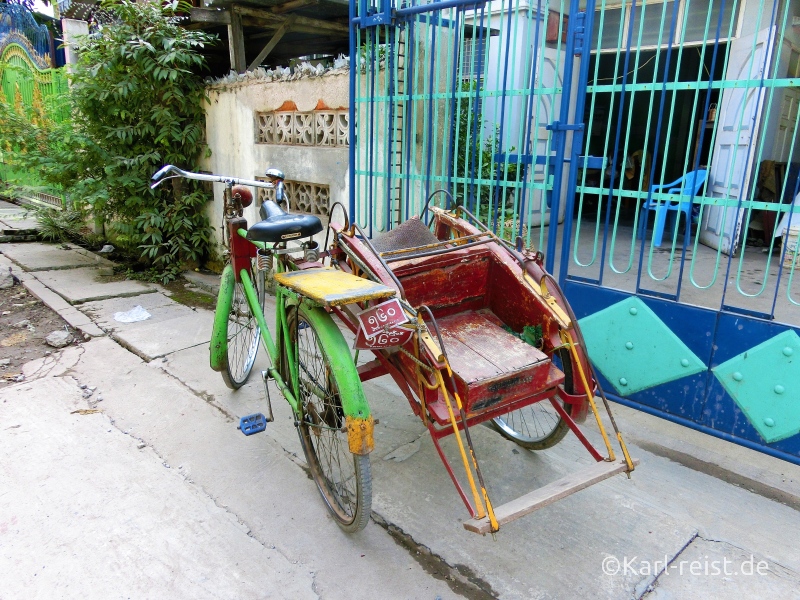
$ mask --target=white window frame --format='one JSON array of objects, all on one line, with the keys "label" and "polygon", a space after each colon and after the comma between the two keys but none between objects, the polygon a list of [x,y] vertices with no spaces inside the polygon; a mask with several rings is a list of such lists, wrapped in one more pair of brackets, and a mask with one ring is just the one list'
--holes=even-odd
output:
[{"label": "white window frame", "polygon": [[[486,68],[486,63],[489,54],[488,49],[488,38],[482,38],[482,43],[480,49],[476,38],[469,38],[469,44],[464,44],[461,59],[461,80],[473,80],[482,85]],[[476,72],[479,59],[481,62],[481,73]]]},{"label": "white window frame", "polygon": [[[637,10],[641,10],[642,0],[624,0],[626,1],[606,2],[605,9],[623,9],[622,17],[623,25],[622,39],[627,40],[630,18],[630,12],[633,6],[633,1],[637,2]],[[674,39],[669,43],[635,46],[637,31],[633,32],[632,47],[641,50],[655,50],[678,46],[681,42],[681,29],[676,29]],[[721,37],[719,42],[727,42],[740,36],[745,10],[743,10],[748,0],[738,0],[736,9],[738,13],[735,26],[731,37]],[[678,13],[677,17],[678,23],[683,23],[686,6],[686,0],[675,0],[678,4]],[[705,45],[703,40],[692,40],[683,42],[684,47]],[[643,0],[648,7],[663,4],[669,0]],[[599,25],[600,0],[597,0],[594,27]],[[616,48],[601,48],[598,53],[615,53],[621,50]],[[592,47],[592,54],[598,54],[597,48]],[[702,0],[691,0],[696,3]]]}]

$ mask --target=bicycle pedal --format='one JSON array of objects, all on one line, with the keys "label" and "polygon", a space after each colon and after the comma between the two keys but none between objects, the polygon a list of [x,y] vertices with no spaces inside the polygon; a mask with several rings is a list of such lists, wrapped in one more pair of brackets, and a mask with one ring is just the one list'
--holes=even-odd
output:
[{"label": "bicycle pedal", "polygon": [[254,414],[248,415],[241,418],[238,428],[242,431],[243,434],[247,436],[262,432],[266,429],[266,425],[267,421],[265,416],[259,412]]}]

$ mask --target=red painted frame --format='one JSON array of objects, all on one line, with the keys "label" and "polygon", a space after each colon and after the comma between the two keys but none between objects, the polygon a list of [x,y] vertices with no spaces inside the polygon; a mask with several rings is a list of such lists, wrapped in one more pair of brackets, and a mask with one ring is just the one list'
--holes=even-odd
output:
[{"label": "red painted frame", "polygon": [[241,282],[241,271],[244,269],[249,271],[251,267],[251,259],[255,257],[257,252],[256,246],[238,234],[239,229],[247,229],[247,220],[242,217],[228,220],[228,230],[230,245],[231,261],[235,276],[236,282]]},{"label": "red painted frame", "polygon": [[[401,298],[408,301],[402,279],[415,274],[424,273],[426,264],[446,264],[450,260],[473,260],[477,254],[490,256],[503,271],[501,277],[517,294],[501,292],[497,298],[499,307],[511,328],[519,332],[535,316],[543,329],[543,350],[549,355],[563,344],[558,320],[544,300],[528,288],[523,279],[526,274],[539,285],[545,276],[543,267],[533,260],[527,261],[524,270],[507,249],[496,242],[485,243],[472,249],[463,247],[443,255],[395,262],[392,269],[398,280],[390,275],[384,263],[351,230],[346,231],[337,222],[329,225],[337,235],[338,244],[348,247],[347,253],[335,245],[329,252],[341,270],[361,272],[362,267],[351,268],[348,253],[353,255],[386,285],[394,287]],[[374,350],[376,359],[357,368],[362,382],[388,374],[395,381],[416,415],[425,422],[437,451],[460,497],[473,517],[478,513],[457,478],[439,444],[439,440],[453,433],[452,425],[446,416],[431,409],[432,405],[443,402],[443,396],[439,390],[432,391],[418,384],[414,362],[403,353],[393,350]],[[584,435],[576,422],[585,418],[588,408],[587,394],[578,373],[572,373],[574,394],[567,394],[564,388],[564,375],[552,364],[545,389],[533,389],[529,395],[506,402],[502,401],[487,408],[467,414],[467,428],[537,402],[548,400],[594,459],[600,461],[604,459]],[[436,213],[433,230],[439,240],[450,239],[454,233],[458,236],[471,236],[482,233],[475,227],[451,214]],[[330,310],[356,335],[359,322],[343,307],[334,307]],[[420,346],[418,359],[436,369],[436,361]],[[584,365],[584,372],[589,374],[588,361],[581,347],[577,349],[579,359]],[[416,356],[416,340],[412,339],[402,349]],[[557,401],[557,397],[572,406],[572,418]],[[452,399],[454,390],[450,378],[444,377],[445,384]],[[566,299],[554,297],[561,308],[566,310]],[[456,426],[459,431],[464,429],[464,423],[459,419]],[[471,306],[457,305],[451,313]],[[446,297],[450,289],[436,291]],[[445,309],[437,312],[439,317],[449,312]],[[436,282],[427,281],[424,285],[435,286]],[[413,297],[415,284],[409,290]],[[423,416],[423,403],[427,410]]]}]

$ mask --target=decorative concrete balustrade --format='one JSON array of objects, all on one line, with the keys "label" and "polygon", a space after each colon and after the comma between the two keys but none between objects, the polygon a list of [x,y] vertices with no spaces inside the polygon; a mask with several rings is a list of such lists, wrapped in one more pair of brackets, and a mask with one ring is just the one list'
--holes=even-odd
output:
[{"label": "decorative concrete balustrade", "polygon": [[349,115],[347,110],[317,110],[309,112],[285,111],[256,112],[257,136],[256,143],[328,147],[349,147]]}]

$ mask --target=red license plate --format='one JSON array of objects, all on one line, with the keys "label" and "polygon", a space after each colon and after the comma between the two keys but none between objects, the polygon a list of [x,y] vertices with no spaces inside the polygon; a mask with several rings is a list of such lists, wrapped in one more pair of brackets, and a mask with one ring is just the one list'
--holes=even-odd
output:
[{"label": "red license plate", "polygon": [[392,299],[358,313],[357,318],[360,324],[360,331],[363,331],[365,338],[370,339],[381,333],[388,333],[398,325],[408,322],[409,320],[398,299]]},{"label": "red license plate", "polygon": [[362,327],[360,327],[357,334],[354,348],[363,350],[382,349],[404,345],[413,338],[414,331],[401,327],[395,327],[377,334],[371,338],[367,338]]}]

